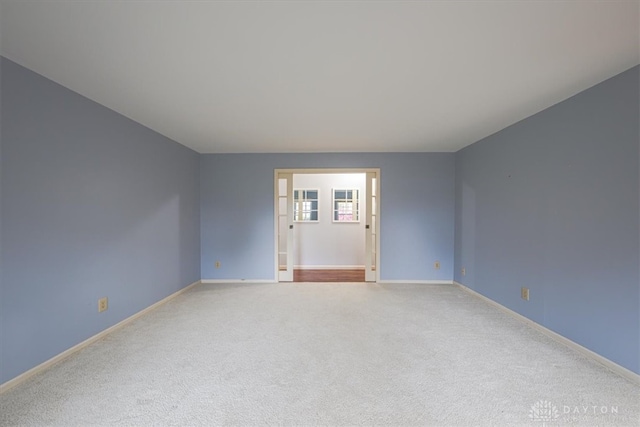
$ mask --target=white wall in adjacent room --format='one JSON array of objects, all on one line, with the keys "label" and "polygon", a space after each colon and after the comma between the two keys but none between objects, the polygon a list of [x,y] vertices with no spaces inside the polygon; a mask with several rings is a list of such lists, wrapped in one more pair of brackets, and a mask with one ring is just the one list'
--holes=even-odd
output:
[{"label": "white wall in adjacent room", "polygon": [[[353,174],[295,174],[293,178],[294,189],[319,189],[318,211],[318,222],[296,222],[294,226],[294,265],[310,268],[314,266],[325,267],[364,266],[365,238],[365,200],[364,195],[366,174],[360,173]],[[339,223],[333,222],[332,193],[333,188],[344,189],[358,189],[360,201],[360,221],[356,223]]]}]

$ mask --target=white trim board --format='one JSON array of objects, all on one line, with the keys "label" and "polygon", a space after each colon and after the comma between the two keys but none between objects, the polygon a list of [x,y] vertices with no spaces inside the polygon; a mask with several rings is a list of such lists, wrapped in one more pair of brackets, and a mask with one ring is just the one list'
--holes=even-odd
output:
[{"label": "white trim board", "polygon": [[376,282],[379,284],[414,284],[435,285],[452,285],[453,283],[452,281],[442,280],[380,280]]},{"label": "white trim board", "polygon": [[8,381],[0,385],[0,395],[6,392],[12,388],[24,382],[33,376],[48,369],[57,363],[110,334],[160,306],[197,285],[202,281],[196,281],[146,308],[140,311],[70,348]]},{"label": "white trim board", "polygon": [[454,280],[453,284],[459,287],[463,290],[481,299],[517,319],[523,322],[559,343],[564,345],[577,352],[599,363],[614,373],[627,379],[636,384],[640,385],[640,375],[596,353],[565,337],[514,311],[479,293]]},{"label": "white trim board", "polygon": [[362,265],[294,265],[294,270],[364,270],[366,266]]},{"label": "white trim board", "polygon": [[279,172],[283,172],[295,174],[327,174],[358,173],[377,172],[381,171],[379,167],[365,168],[351,168],[347,167],[345,168],[276,168],[275,170]]},{"label": "white trim board", "polygon": [[249,283],[257,284],[262,283],[270,283],[268,284],[278,283],[278,281],[271,279],[261,279],[257,280],[251,279],[202,279],[200,282],[203,284],[226,284]]}]

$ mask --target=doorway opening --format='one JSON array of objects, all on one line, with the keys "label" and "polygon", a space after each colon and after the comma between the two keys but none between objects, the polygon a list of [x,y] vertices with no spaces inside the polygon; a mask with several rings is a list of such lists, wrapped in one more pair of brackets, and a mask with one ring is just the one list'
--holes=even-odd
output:
[{"label": "doorway opening", "polygon": [[379,275],[379,199],[380,189],[379,169],[277,169],[274,174],[275,216],[275,270],[278,281],[287,282],[323,281],[330,282],[377,282]]}]

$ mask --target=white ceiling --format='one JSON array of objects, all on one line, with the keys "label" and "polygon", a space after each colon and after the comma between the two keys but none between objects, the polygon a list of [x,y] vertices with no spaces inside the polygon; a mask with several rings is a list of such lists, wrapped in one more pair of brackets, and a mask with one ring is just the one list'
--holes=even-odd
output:
[{"label": "white ceiling", "polygon": [[455,151],[640,63],[640,1],[372,1],[280,2],[146,1],[1,1],[0,6],[0,54],[202,153],[251,152],[334,152]]}]

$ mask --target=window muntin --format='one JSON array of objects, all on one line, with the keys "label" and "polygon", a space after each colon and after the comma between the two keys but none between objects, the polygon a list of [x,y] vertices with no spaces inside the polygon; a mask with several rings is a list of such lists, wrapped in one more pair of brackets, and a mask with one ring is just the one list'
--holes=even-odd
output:
[{"label": "window muntin", "polygon": [[359,222],[359,215],[360,211],[359,206],[359,189],[333,189],[333,222]]},{"label": "window muntin", "polygon": [[318,195],[319,191],[316,189],[294,189],[294,221],[299,222],[318,222]]}]

